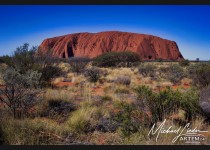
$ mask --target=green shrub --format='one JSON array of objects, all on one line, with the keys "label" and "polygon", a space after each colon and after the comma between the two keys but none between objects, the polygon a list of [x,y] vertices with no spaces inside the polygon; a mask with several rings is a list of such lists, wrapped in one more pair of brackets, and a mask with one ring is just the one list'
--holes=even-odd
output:
[{"label": "green shrub", "polygon": [[154,77],[156,72],[156,66],[152,64],[148,63],[146,64],[141,64],[138,68],[139,73],[143,75],[145,78],[147,76]]},{"label": "green shrub", "polygon": [[147,86],[143,85],[141,86],[137,86],[139,87],[134,88],[134,90],[137,94],[137,100],[136,104],[137,102],[137,107],[141,108],[146,106],[145,105],[145,104],[148,100],[149,102],[149,100],[153,95],[152,89],[151,89]]},{"label": "green shrub", "polygon": [[126,52],[108,52],[101,55],[93,59],[93,64],[94,66],[103,67],[116,67],[120,66],[129,67],[141,61],[140,56],[136,53],[128,51],[124,51]]},{"label": "green shrub", "polygon": [[118,84],[126,85],[130,85],[131,81],[131,78],[128,76],[118,76],[115,80],[114,82]]},{"label": "green shrub", "polygon": [[137,106],[142,106],[142,101],[145,103],[152,115],[152,118],[153,122],[162,121],[167,117],[173,113],[177,113],[179,109],[181,109],[185,111],[185,118],[189,121],[196,117],[196,116],[200,114],[200,108],[198,102],[199,97],[198,96],[198,92],[192,89],[184,93],[178,92],[180,91],[175,91],[168,87],[167,89],[158,93],[154,93],[149,87],[144,86],[140,86],[135,89],[136,94],[137,92],[138,99]]},{"label": "green shrub", "polygon": [[97,82],[101,76],[101,70],[100,69],[96,67],[91,67],[93,68],[89,68],[84,71],[84,76],[87,77],[90,82]]},{"label": "green shrub", "polygon": [[132,119],[132,113],[134,109],[134,106],[131,105],[124,102],[120,102],[120,104],[119,102],[117,108],[120,108],[122,111],[117,114],[114,118],[115,121],[120,123],[120,128],[124,136],[128,136],[132,134],[133,133],[138,131],[138,127],[137,124],[134,123]]},{"label": "green shrub", "polygon": [[194,85],[198,87],[206,87],[210,85],[210,75],[209,77],[210,71],[210,65],[207,63],[198,63],[194,65],[190,65],[188,68],[188,75],[192,80]]},{"label": "green shrub", "polygon": [[70,70],[73,72],[78,73],[76,74],[81,73],[82,73],[87,65],[90,61],[90,59],[89,58],[79,57],[73,57],[68,59],[68,63],[70,64]]},{"label": "green shrub", "polygon": [[172,83],[176,84],[180,82],[186,75],[183,69],[183,68],[176,64],[172,65],[168,68],[168,70],[169,68],[167,77]]},{"label": "green shrub", "polygon": [[191,90],[186,91],[188,92],[182,93],[182,98],[180,102],[181,110],[182,108],[185,112],[185,119],[189,121],[193,120],[191,119],[196,119],[197,116],[202,113],[201,110],[201,108],[199,104],[199,93],[198,91],[194,89],[189,89]]},{"label": "green shrub", "polygon": [[180,66],[186,67],[184,66],[189,66],[190,63],[188,59],[184,59],[184,60],[179,61]]},{"label": "green shrub", "polygon": [[170,88],[167,88],[169,89],[159,92],[161,93],[155,94],[154,98],[150,101],[149,101],[148,105],[152,111],[152,116],[156,119],[160,121],[163,121],[166,117],[166,116],[170,115],[174,113],[177,113],[180,106],[180,102],[182,97],[181,93],[178,91],[174,91]]}]

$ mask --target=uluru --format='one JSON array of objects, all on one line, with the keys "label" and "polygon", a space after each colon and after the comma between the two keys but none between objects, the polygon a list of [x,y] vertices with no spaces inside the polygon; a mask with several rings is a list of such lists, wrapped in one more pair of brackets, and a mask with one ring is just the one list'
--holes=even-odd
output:
[{"label": "uluru", "polygon": [[182,55],[179,50],[177,43],[174,41],[169,40],[156,36],[144,34],[116,31],[105,31],[107,32],[89,33],[87,32],[70,34],[51,38],[46,39],[41,43],[40,48],[45,53],[48,49],[52,50],[52,55],[56,57],[62,58],[77,57],[86,57],[93,58],[104,53],[114,51],[118,52],[123,51],[130,51],[138,53],[143,60],[154,60],[158,59],[171,60],[180,60],[184,59]]}]

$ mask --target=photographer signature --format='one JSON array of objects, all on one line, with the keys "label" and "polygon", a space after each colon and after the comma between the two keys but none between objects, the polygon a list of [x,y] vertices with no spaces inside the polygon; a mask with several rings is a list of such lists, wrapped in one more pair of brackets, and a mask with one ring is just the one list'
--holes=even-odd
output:
[{"label": "photographer signature", "polygon": [[172,126],[168,127],[168,129],[165,129],[166,118],[155,131],[155,123],[152,127],[148,134],[148,137],[151,133],[151,135],[155,135],[157,133],[156,139],[156,143],[160,135],[161,134],[167,134],[172,133],[177,134],[177,136],[173,138],[172,143],[174,143],[180,138],[178,137],[185,136],[193,135],[196,136],[202,136],[204,135],[198,133],[205,133],[209,131],[202,131],[196,128],[198,127],[196,127],[193,129],[188,128],[190,127],[190,123],[188,123],[183,127],[184,128],[180,127],[177,129],[172,129]]}]

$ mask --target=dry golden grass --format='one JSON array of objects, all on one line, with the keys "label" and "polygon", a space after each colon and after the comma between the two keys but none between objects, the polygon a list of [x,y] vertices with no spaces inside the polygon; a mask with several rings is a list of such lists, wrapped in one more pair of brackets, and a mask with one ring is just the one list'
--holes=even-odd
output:
[{"label": "dry golden grass", "polygon": [[69,90],[65,89],[47,89],[44,95],[43,95],[45,100],[47,101],[52,100],[59,100],[68,101],[72,101],[72,94]]},{"label": "dry golden grass", "polygon": [[69,72],[70,68],[70,64],[69,63],[65,63],[63,62],[61,63],[57,66],[63,70],[63,71],[68,72]]}]

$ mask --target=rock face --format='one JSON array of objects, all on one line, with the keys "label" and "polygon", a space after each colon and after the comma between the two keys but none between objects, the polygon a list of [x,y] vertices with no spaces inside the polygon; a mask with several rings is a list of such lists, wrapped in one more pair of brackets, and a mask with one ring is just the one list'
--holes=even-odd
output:
[{"label": "rock face", "polygon": [[153,60],[157,59],[174,60],[179,60],[183,59],[183,57],[179,50],[178,46],[177,46],[176,42],[160,38],[156,36],[143,34],[131,33],[127,32],[111,31],[107,31],[109,32],[87,33],[88,32],[82,33],[77,33],[56,37],[46,39],[42,42],[40,46],[41,50],[45,52],[49,49],[53,50],[53,56],[56,56],[60,58],[79,57],[86,57],[93,58],[97,56],[106,52],[117,51],[124,51],[128,50],[139,54],[143,60]]}]

